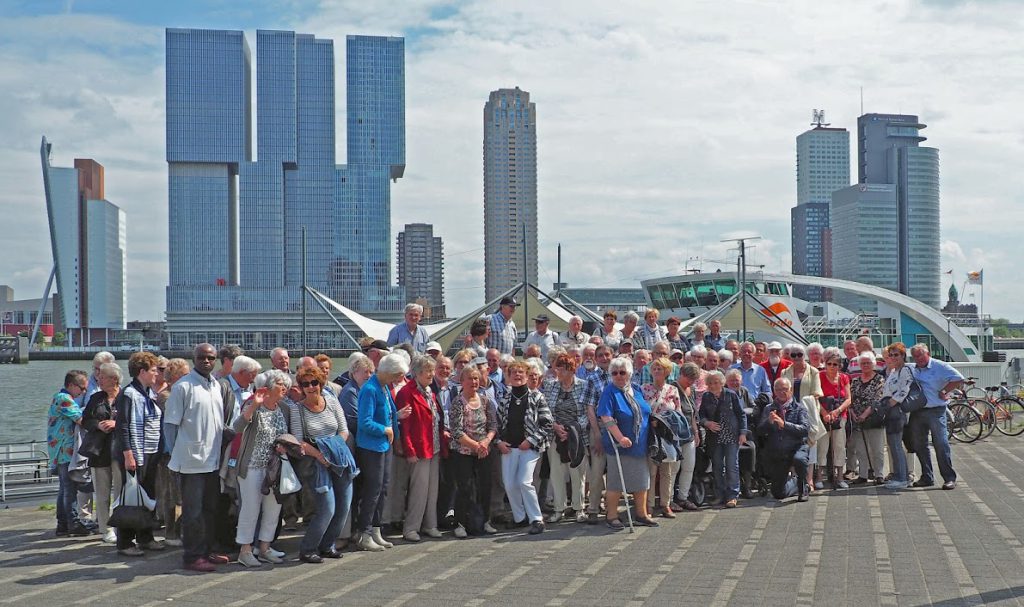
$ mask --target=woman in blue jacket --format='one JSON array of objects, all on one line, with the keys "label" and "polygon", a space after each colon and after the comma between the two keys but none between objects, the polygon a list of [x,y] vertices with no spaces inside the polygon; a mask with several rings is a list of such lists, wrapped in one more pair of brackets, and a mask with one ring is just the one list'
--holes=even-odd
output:
[{"label": "woman in blue jacket", "polygon": [[393,546],[383,538],[381,531],[381,517],[387,489],[392,455],[392,445],[397,427],[397,420],[408,416],[411,411],[408,407],[400,411],[396,410],[391,384],[400,380],[408,373],[409,368],[403,357],[390,354],[381,359],[376,372],[360,389],[358,400],[358,428],[356,434],[356,457],[360,472],[361,483],[357,530],[360,534],[358,545],[361,550],[378,551]]}]

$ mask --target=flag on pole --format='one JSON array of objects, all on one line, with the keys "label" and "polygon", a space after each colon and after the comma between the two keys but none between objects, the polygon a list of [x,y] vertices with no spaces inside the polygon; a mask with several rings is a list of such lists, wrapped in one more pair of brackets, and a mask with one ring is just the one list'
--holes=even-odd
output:
[{"label": "flag on pole", "polygon": [[983,284],[983,269],[978,271],[972,271],[967,273],[968,284],[977,285]]},{"label": "flag on pole", "polygon": [[954,274],[953,273],[953,269],[951,269],[947,271],[946,270],[945,274],[950,275]]}]

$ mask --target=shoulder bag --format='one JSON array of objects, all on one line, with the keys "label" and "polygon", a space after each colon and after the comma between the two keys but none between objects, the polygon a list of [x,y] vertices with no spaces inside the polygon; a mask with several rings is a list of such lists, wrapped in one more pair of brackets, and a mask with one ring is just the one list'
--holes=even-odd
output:
[{"label": "shoulder bag", "polygon": [[907,396],[900,404],[900,408],[905,413],[912,413],[925,407],[927,403],[927,397],[912,370],[911,371],[912,382]]}]

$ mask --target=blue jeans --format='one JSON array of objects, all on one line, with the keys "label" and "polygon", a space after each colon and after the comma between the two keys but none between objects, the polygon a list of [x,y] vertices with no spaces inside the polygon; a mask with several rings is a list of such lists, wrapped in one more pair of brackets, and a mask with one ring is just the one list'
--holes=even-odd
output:
[{"label": "blue jeans", "polygon": [[911,414],[909,423],[911,427],[914,449],[922,468],[920,481],[926,483],[934,483],[934,475],[927,434],[931,433],[931,443],[935,450],[940,473],[944,481],[949,482],[956,481],[957,476],[952,466],[950,446],[948,436],[946,413],[948,409],[944,406],[939,407],[927,407]]},{"label": "blue jeans", "polygon": [[738,498],[740,488],[739,473],[739,444],[715,444],[712,453],[712,465],[715,488],[717,497],[723,502]]},{"label": "blue jeans", "polygon": [[300,543],[300,554],[306,554],[316,551],[326,551],[333,547],[335,541],[340,535],[349,512],[352,498],[352,479],[350,475],[346,474],[342,476],[331,474],[332,487],[323,493],[314,492],[315,502],[315,513],[308,525],[307,530]]},{"label": "blue jeans", "polygon": [[892,458],[893,467],[891,480],[901,482],[906,482],[908,477],[906,454],[902,440],[902,433],[886,433],[887,445]]},{"label": "blue jeans", "polygon": [[77,494],[77,484],[69,477],[69,463],[63,463],[56,466],[59,483],[56,507],[57,528],[61,531],[66,531],[78,522],[75,505]]}]

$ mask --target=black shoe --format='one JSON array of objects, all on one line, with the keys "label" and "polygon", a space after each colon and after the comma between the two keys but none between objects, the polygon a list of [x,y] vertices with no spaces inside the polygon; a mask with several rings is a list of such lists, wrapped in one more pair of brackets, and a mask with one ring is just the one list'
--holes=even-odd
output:
[{"label": "black shoe", "polygon": [[637,518],[634,522],[638,525],[650,527],[659,527],[660,525],[658,522],[650,518]]},{"label": "black shoe", "polygon": [[336,549],[337,548],[332,546],[329,550],[323,550],[319,551],[319,556],[322,558],[340,559],[344,555]]},{"label": "black shoe", "polygon": [[851,485],[857,485],[866,484],[868,481],[868,479],[862,477],[859,477],[850,482]]},{"label": "black shoe", "polygon": [[91,531],[86,527],[80,523],[76,523],[69,528],[67,532],[68,535],[74,537],[82,537],[90,535]]},{"label": "black shoe", "polygon": [[942,489],[945,490],[954,490],[956,487],[956,481],[947,481],[942,485]]},{"label": "black shoe", "polygon": [[599,512],[589,512],[586,520],[586,524],[591,525],[596,525],[600,522],[602,518]]},{"label": "black shoe", "polygon": [[797,496],[797,501],[800,502],[806,502],[810,499],[809,498],[807,494],[801,494]]},{"label": "black shoe", "polygon": [[58,537],[67,537],[68,535],[68,529],[66,528],[57,528],[55,532],[55,536]]},{"label": "black shoe", "polygon": [[529,527],[531,523],[528,519],[524,519],[521,521],[514,521],[507,524],[507,529],[515,529]]},{"label": "black shoe", "polygon": [[319,564],[323,562],[323,559],[317,553],[313,553],[300,554],[300,561],[306,563],[315,564]]},{"label": "black shoe", "polygon": [[545,529],[544,523],[541,521],[535,521],[529,524],[530,528],[528,532],[530,535],[534,535],[542,533]]},{"label": "black shoe", "polygon": [[926,481],[922,479],[919,479],[912,484],[913,487],[921,488],[926,487],[930,487],[934,485],[934,482],[930,481]]}]

